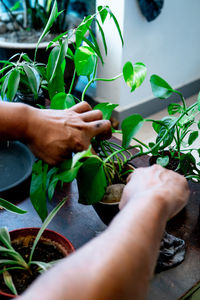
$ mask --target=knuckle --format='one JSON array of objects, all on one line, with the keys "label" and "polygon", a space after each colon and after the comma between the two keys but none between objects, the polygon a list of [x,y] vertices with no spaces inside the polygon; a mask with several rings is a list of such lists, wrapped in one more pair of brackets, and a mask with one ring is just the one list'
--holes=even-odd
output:
[{"label": "knuckle", "polygon": [[102,119],[103,117],[103,113],[99,110],[95,110],[96,116],[98,119]]},{"label": "knuckle", "polygon": [[88,110],[92,110],[91,106],[86,102],[84,102],[86,101],[82,102],[82,106],[86,109]]}]

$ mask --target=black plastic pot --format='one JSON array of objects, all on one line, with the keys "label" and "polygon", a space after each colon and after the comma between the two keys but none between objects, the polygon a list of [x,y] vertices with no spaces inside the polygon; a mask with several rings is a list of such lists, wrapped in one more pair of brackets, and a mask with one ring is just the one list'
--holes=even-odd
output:
[{"label": "black plastic pot", "polygon": [[45,96],[44,98],[43,93],[42,91],[38,94],[38,98],[36,100],[33,94],[27,94],[19,92],[18,91],[14,99],[14,102],[18,102],[30,105],[34,107],[38,107],[38,104],[44,106],[45,104]]},{"label": "black plastic pot", "polygon": [[[95,203],[93,206],[96,212],[102,221],[105,225],[109,225],[109,224],[119,211],[119,206],[120,198],[118,203],[115,199],[114,201],[116,201],[111,203],[99,202]],[[126,165],[125,164],[124,171],[132,170],[136,169],[130,164]],[[124,182],[122,183],[125,183],[128,175],[127,175],[123,178]],[[118,183],[120,182],[115,182]]]},{"label": "black plastic pot", "polygon": [[109,225],[109,224],[119,211],[119,203],[107,203],[99,202],[95,204],[94,203],[93,207],[98,215],[99,217],[105,225]]}]

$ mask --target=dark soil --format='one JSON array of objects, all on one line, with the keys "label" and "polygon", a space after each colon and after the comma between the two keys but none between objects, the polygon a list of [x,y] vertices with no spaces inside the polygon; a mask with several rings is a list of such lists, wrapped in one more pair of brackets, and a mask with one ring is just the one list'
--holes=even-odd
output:
[{"label": "dark soil", "polygon": [[[16,288],[19,295],[20,294],[24,292],[24,291],[36,278],[40,274],[36,265],[32,265],[29,271],[23,270],[14,270],[8,271],[11,275]],[[37,261],[46,262],[46,263],[60,259],[64,257],[65,256],[54,244],[50,244],[46,241],[41,241],[43,242],[39,242],[36,248],[33,256],[33,260]],[[15,243],[13,246],[22,256],[27,262],[29,258],[30,251],[31,251],[29,246],[26,246],[21,243],[20,244]],[[5,284],[2,275],[0,275],[0,290],[1,290],[7,293],[12,294]]]},{"label": "dark soil", "polygon": [[[169,162],[167,166],[165,168],[170,170],[175,171],[180,174],[184,174],[183,173],[180,169],[176,170],[179,164],[179,159],[175,157],[171,157],[171,155],[169,151],[164,151],[163,154],[163,156],[169,156]],[[150,166],[156,164],[156,161],[158,157],[161,157],[159,156],[151,156],[149,160],[149,164]]]}]

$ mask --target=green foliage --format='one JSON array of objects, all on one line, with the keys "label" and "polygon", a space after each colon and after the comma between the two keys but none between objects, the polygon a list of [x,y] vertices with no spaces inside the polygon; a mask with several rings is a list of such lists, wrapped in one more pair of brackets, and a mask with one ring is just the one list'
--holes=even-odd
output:
[{"label": "green foliage", "polygon": [[0,198],[0,207],[5,209],[5,210],[9,211],[13,213],[22,214],[24,214],[28,211],[25,211],[16,206],[10,202],[4,199]]},{"label": "green foliage", "polygon": [[102,200],[103,196],[104,196],[107,185],[107,182],[103,166],[103,162],[97,157],[92,157],[87,159],[81,167],[78,173],[77,180],[79,192],[79,202],[83,204],[93,204]]},{"label": "green foliage", "polygon": [[122,145],[124,148],[127,148],[129,145],[133,137],[139,130],[142,126],[144,122],[144,120],[141,115],[137,114],[133,114],[135,115],[132,115],[123,120],[121,127],[122,127],[122,132],[123,136]]},{"label": "green foliage", "polygon": [[42,221],[47,217],[47,212],[46,193],[46,181],[47,177],[48,165],[39,160],[38,162],[34,163],[32,171],[32,176],[30,192],[30,198],[33,205],[35,209],[39,215]]},{"label": "green foliage", "polygon": [[123,73],[124,79],[128,86],[131,88],[131,92],[132,92],[141,85],[146,77],[147,71],[146,67],[143,63],[139,62],[138,62],[133,65],[132,64],[131,62],[127,62],[124,66],[123,69]]},{"label": "green foliage", "polygon": [[103,119],[105,120],[109,120],[111,117],[113,111],[117,106],[118,108],[118,104],[113,104],[106,102],[102,103],[100,103],[95,106],[94,109],[95,110],[99,110],[101,111],[103,115]]},{"label": "green foliage", "polygon": [[172,95],[173,91],[172,87],[163,79],[160,77],[156,75],[152,75],[150,79],[150,80],[152,91],[155,97],[162,99],[166,99],[168,98]]},{"label": "green foliage", "polygon": [[91,48],[87,46],[81,46],[76,50],[74,60],[77,73],[80,76],[88,76],[92,74],[94,70],[95,65],[97,60],[97,56],[94,50]]}]

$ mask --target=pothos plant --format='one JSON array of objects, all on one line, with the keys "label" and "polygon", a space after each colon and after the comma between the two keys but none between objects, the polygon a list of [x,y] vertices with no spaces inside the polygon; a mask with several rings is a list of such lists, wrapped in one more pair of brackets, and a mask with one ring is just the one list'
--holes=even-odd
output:
[{"label": "pothos plant", "polygon": [[[181,102],[179,103],[172,103],[168,105],[168,116],[166,116],[161,120],[152,120],[152,125],[157,134],[156,143],[162,141],[156,148],[154,143],[150,143],[150,147],[153,149],[151,153],[157,156],[157,163],[167,168],[171,157],[177,160],[176,172],[177,170],[187,178],[190,179],[200,180],[200,176],[199,163],[196,162],[196,157],[200,157],[200,147],[194,147],[193,144],[199,136],[200,124],[199,117],[198,119],[200,108],[200,93],[196,102],[192,105],[188,107],[183,95],[180,91],[175,90],[162,78],[156,75],[152,75],[150,81],[154,96],[161,99],[167,99],[173,94],[179,94]],[[168,150],[168,154],[167,156],[164,150]]]},{"label": "pothos plant", "polygon": [[[111,78],[97,78],[97,68],[99,63],[103,63],[103,56],[95,36],[91,28],[92,22],[96,22],[102,38],[105,54],[107,54],[107,45],[105,35],[103,29],[103,24],[109,16],[114,22],[123,46],[124,42],[118,22],[116,18],[108,6],[99,6],[96,14],[86,17],[77,28],[72,31],[66,32],[60,35],[51,42],[48,47],[52,47],[45,70],[45,80],[44,87],[48,90],[50,101],[50,108],[55,109],[67,109],[79,102],[84,101],[87,90],[91,84],[98,81],[102,81],[106,82],[116,80],[122,76],[132,92],[141,85],[145,78],[147,70],[144,64],[140,62],[133,64],[130,62],[126,62],[121,73]],[[81,178],[81,174],[86,170],[93,183],[85,196],[83,198],[83,188],[85,185],[85,180],[79,180],[79,201],[86,203],[86,197],[88,205],[94,202],[100,201],[105,191],[106,187],[115,177],[112,169],[114,160],[116,160],[118,165],[118,175],[121,176],[122,166],[132,159],[132,155],[129,151],[129,144],[132,138],[142,125],[144,120],[140,115],[136,115],[126,118],[122,124],[123,138],[123,142],[121,146],[114,145],[113,143],[106,141],[100,143],[100,148],[99,155],[93,155],[90,147],[88,150],[75,154],[72,159],[65,160],[60,166],[52,168],[40,161],[33,166],[32,180],[30,194],[31,200],[35,208],[43,221],[47,214],[47,196],[51,201],[57,183],[71,182],[74,178]],[[75,67],[74,75],[69,90],[65,92],[65,86],[63,77],[66,56],[73,60]],[[72,93],[74,81],[76,75],[81,76],[86,76],[88,80],[79,100]],[[109,103],[102,103],[93,108],[102,110],[104,119],[109,119],[114,109],[117,105]],[[68,48],[68,43],[70,39],[74,39],[74,52]],[[143,154],[142,142],[138,142],[138,146]],[[85,37],[87,31],[89,34],[89,39]],[[56,17],[56,13],[51,13]],[[50,29],[48,28],[43,35]],[[98,188],[94,187],[97,183]],[[130,146],[133,148],[137,146]]]}]

